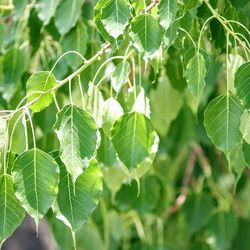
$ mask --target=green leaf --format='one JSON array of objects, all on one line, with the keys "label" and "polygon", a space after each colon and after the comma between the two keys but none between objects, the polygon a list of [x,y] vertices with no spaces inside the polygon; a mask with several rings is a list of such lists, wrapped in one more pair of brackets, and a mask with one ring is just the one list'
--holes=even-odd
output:
[{"label": "green leaf", "polygon": [[246,109],[250,109],[250,98],[249,94],[250,90],[250,62],[248,62],[240,66],[235,75],[235,87],[239,96],[243,103]]},{"label": "green leaf", "polygon": [[220,95],[211,101],[208,105],[205,111],[204,118],[204,124],[208,135],[218,149],[222,150],[228,158],[229,153],[235,146],[241,142],[241,135],[239,127],[240,127],[240,119],[243,112],[243,108],[239,100],[236,96],[228,95]]},{"label": "green leaf", "polygon": [[158,9],[160,21],[160,23],[165,30],[167,30],[171,25],[171,24],[174,20],[176,16],[178,9],[178,1],[176,0],[161,0],[160,5],[159,3]]},{"label": "green leaf", "polygon": [[168,132],[170,126],[172,122],[178,115],[183,105],[183,95],[172,87],[168,79],[164,75],[159,79],[159,83],[156,89],[152,90],[150,93],[151,118],[151,122],[156,130],[160,135],[165,136]]},{"label": "green leaf", "polygon": [[4,79],[4,83],[8,85],[11,84],[16,85],[18,84],[23,73],[25,69],[25,58],[24,51],[18,48],[14,47],[11,47],[4,56],[3,62],[4,68],[3,66]]},{"label": "green leaf", "polygon": [[233,213],[231,212],[225,212],[221,211],[223,212],[218,212],[216,213],[210,218],[207,230],[208,234],[207,238],[211,240],[207,241],[212,248],[213,249],[225,249],[223,250],[229,249],[236,233],[237,229],[237,219]]},{"label": "green leaf", "polygon": [[131,28],[130,37],[132,41],[133,45],[136,49],[143,57],[145,59],[147,59],[152,55],[159,49],[162,42],[163,34],[163,30],[159,22],[155,17],[151,15],[146,13],[138,16],[134,18],[133,19],[131,23]]},{"label": "green leaf", "polygon": [[97,207],[102,190],[102,173],[99,166],[95,160],[91,161],[91,162],[88,168],[86,168],[82,174],[78,176],[75,183],[75,187],[74,187],[71,176],[66,170],[65,165],[61,161],[59,157],[55,157],[60,167],[60,179],[59,190],[57,198],[57,207],[52,207],[58,219],[62,220],[73,232],[77,231],[83,223],[87,221],[88,218],[95,208]]},{"label": "green leaf", "polygon": [[9,136],[9,150],[10,150],[15,153],[20,154],[24,151],[26,146],[25,143],[25,130],[24,126],[25,118],[25,113],[22,111],[18,111],[10,118],[9,123],[9,130],[8,128]]},{"label": "green leaf", "polygon": [[35,7],[38,13],[38,17],[39,17],[42,22],[43,20],[44,25],[48,25],[51,19],[54,15],[56,11],[56,9],[60,1],[58,0],[37,0]]},{"label": "green leaf", "polygon": [[200,98],[202,95],[205,84],[205,80],[206,72],[205,62],[204,58],[202,54],[198,52],[190,59],[187,65],[186,71],[186,75],[187,83],[188,87],[192,94],[196,97],[198,102],[199,102]]},{"label": "green leaf", "polygon": [[126,166],[130,170],[137,168],[140,163],[150,155],[151,148],[154,144],[154,139],[155,141],[156,134],[151,125],[148,119],[143,115],[139,113],[133,112],[131,113],[126,113],[116,121],[111,131],[111,140],[117,153],[119,158]]},{"label": "green leaf", "polygon": [[14,8],[14,21],[16,21],[21,18],[24,13],[25,8],[28,2],[28,0],[13,0]]},{"label": "green leaf", "polygon": [[6,239],[10,236],[12,235],[12,234],[22,221],[24,217],[25,213],[24,209],[21,207],[20,203],[16,197],[13,188],[13,184],[11,176],[7,175],[1,175],[0,178],[0,207],[1,211],[0,216],[0,247]]},{"label": "green leaf", "polygon": [[243,114],[242,114],[241,119],[240,130],[243,138],[249,145],[250,143],[250,112],[248,110],[244,110]]},{"label": "green leaf", "polygon": [[77,21],[81,14],[81,8],[85,0],[65,0],[61,2],[58,7],[55,14],[55,24],[60,34],[64,35],[65,34],[73,27],[76,25]]},{"label": "green leaf", "polygon": [[95,6],[94,9],[94,21],[95,21],[98,32],[99,32],[105,41],[110,41],[108,42],[114,43],[115,39],[109,35],[109,34],[105,29],[102,22],[101,16],[102,10],[107,1],[105,0],[99,0]]},{"label": "green leaf", "polygon": [[187,231],[191,234],[193,234],[197,232],[203,227],[207,224],[208,220],[212,213],[212,210],[214,206],[213,200],[210,194],[209,194],[201,192],[199,193],[195,193],[188,197],[187,196],[187,200],[184,205],[183,211],[189,230]]},{"label": "green leaf", "polygon": [[0,117],[0,151],[4,150],[5,146],[6,139],[7,129],[7,123],[5,119]]},{"label": "green leaf", "polygon": [[105,29],[109,35],[116,39],[125,32],[125,30],[129,23],[130,15],[130,4],[128,0],[107,0],[105,4],[101,10],[101,22],[102,22]]},{"label": "green leaf", "polygon": [[[75,26],[77,27],[74,28],[62,38],[62,41],[61,41],[63,49],[64,52],[71,51],[75,51],[83,55],[85,54],[87,48],[88,36],[87,28],[85,24],[81,21]],[[75,54],[69,54],[66,56],[66,60],[69,66],[73,68],[73,69],[77,69],[84,62],[82,58],[80,58],[77,54],[73,53]]]},{"label": "green leaf", "polygon": [[128,79],[131,71],[130,64],[126,61],[122,61],[117,65],[115,70],[113,74],[112,75],[111,80],[111,84],[114,90],[118,93],[119,93],[124,84],[128,82]]},{"label": "green leaf", "polygon": [[34,218],[37,226],[41,219],[47,212],[50,207],[55,200],[58,192],[59,176],[59,168],[57,164],[53,158],[44,152],[38,149],[34,148],[18,156],[14,164],[12,172],[15,193],[21,204],[30,215]]},{"label": "green leaf", "polygon": [[60,142],[60,147],[62,152],[61,157],[62,160],[65,165],[67,170],[71,175],[73,179],[73,182],[75,182],[78,176],[82,173],[84,168],[88,167],[89,161],[93,158],[96,151],[98,147],[98,137],[99,133],[95,122],[93,118],[89,113],[74,105],[67,105],[57,114],[57,118],[56,122],[54,126],[55,131]]},{"label": "green leaf", "polygon": [[47,71],[39,71],[41,72],[37,72],[30,76],[28,80],[26,85],[26,89],[28,97],[27,98],[27,102],[31,102],[37,98],[37,100],[30,107],[30,109],[34,112],[38,112],[50,105],[53,99],[53,96],[51,92],[44,94],[44,92],[48,91],[54,87],[57,83],[55,78],[51,72]]}]

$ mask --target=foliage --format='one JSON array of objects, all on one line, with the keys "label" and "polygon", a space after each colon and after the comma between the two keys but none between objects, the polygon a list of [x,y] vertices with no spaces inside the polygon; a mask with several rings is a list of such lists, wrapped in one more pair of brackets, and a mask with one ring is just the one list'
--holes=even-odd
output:
[{"label": "foliage", "polygon": [[150,249],[154,250],[205,249],[220,250],[249,249],[248,233],[250,229],[249,177],[250,157],[250,94],[250,30],[250,2],[245,0],[74,0],[2,0],[0,6],[0,216],[0,246],[13,234],[27,212],[34,220],[38,229],[40,220],[46,217],[59,249],[101,249],[105,250]]}]

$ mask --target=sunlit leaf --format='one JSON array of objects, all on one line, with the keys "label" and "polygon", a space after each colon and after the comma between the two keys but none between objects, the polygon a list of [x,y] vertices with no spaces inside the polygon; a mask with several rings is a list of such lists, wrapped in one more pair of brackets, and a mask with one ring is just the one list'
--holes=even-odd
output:
[{"label": "sunlit leaf", "polygon": [[57,115],[57,119],[54,128],[56,132],[58,138],[60,142],[60,147],[62,152],[61,159],[65,165],[67,170],[71,175],[75,183],[78,176],[82,173],[84,168],[88,167],[90,161],[93,157],[97,149],[98,136],[98,132],[96,124],[93,118],[89,113],[74,105],[66,105]]},{"label": "sunlit leaf", "polygon": [[163,30],[157,19],[153,16],[149,14],[142,14],[132,19],[131,26],[130,37],[132,41],[133,45],[136,49],[143,57],[145,59],[147,59],[159,49],[162,42],[163,34]]},{"label": "sunlit leaf", "polygon": [[[38,112],[47,107],[52,102],[53,98],[52,94],[50,91],[57,83],[55,78],[53,74],[48,71],[41,71],[33,74],[28,80],[26,85],[27,95],[28,95],[27,100],[29,102],[34,101],[34,102],[30,107],[30,109],[34,112]],[[49,93],[44,93],[47,91]]]},{"label": "sunlit leaf", "polygon": [[102,8],[101,11],[101,23],[102,21],[104,27],[109,34],[110,35],[114,38],[117,39],[120,35],[124,33],[125,30],[129,23],[130,15],[130,4],[128,0],[108,0]]}]

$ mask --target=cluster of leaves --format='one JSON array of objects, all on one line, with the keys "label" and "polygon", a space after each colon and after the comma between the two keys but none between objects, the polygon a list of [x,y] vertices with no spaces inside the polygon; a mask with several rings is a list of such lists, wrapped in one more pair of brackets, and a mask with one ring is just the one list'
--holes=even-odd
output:
[{"label": "cluster of leaves", "polygon": [[97,1],[79,0],[2,0],[0,7],[0,108],[0,239],[1,245],[12,234],[22,221],[26,212],[34,219],[37,229],[42,218],[46,217],[60,249],[117,249],[249,249],[249,241],[243,236],[250,228],[250,206],[246,201],[250,186],[249,176],[250,158],[250,96],[250,42],[249,20],[250,6],[247,0],[202,0],[139,0],[101,0]]}]

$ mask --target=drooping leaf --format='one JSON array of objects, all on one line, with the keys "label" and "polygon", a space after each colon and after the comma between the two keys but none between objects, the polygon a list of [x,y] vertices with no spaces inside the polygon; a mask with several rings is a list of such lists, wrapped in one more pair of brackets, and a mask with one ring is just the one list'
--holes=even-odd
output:
[{"label": "drooping leaf", "polygon": [[6,239],[11,235],[20,224],[22,221],[24,217],[25,213],[24,209],[22,208],[19,201],[16,197],[13,188],[13,184],[12,179],[10,175],[1,175],[0,178],[0,207],[1,211],[0,216],[0,247]]},{"label": "drooping leaf", "polygon": [[105,0],[99,0],[95,6],[94,9],[94,20],[96,24],[97,29],[105,41],[110,41],[108,42],[114,43],[115,39],[111,36],[109,34],[105,29],[101,20],[101,16],[102,10],[107,1]]},{"label": "drooping leaf", "polygon": [[60,167],[60,179],[59,190],[57,198],[57,208],[55,207],[53,208],[56,215],[58,219],[62,220],[73,232],[77,231],[83,223],[87,221],[88,218],[95,208],[97,207],[102,190],[102,174],[100,168],[98,164],[95,160],[91,161],[89,166],[82,174],[77,177],[74,188],[73,184],[72,179],[70,175],[67,171],[63,163],[59,157],[55,157],[57,162]]},{"label": "drooping leaf", "polygon": [[156,134],[151,125],[148,119],[143,115],[139,113],[133,112],[131,113],[126,113],[116,121],[111,131],[111,140],[118,155],[120,159],[126,166],[130,170],[137,168],[140,163],[150,155],[151,148],[154,144]]},{"label": "drooping leaf", "polygon": [[143,57],[145,59],[147,59],[159,49],[162,42],[163,34],[163,30],[159,22],[155,17],[151,15],[146,13],[147,14],[142,14],[134,18],[133,19],[131,23],[131,28],[130,37],[132,41],[133,45],[136,49]]},{"label": "drooping leaf", "polygon": [[205,61],[203,55],[200,53],[195,53],[195,54],[189,61],[187,65],[186,74],[187,83],[188,87],[191,92],[197,99],[198,102],[200,98],[203,92],[203,91],[205,84],[206,69],[205,65]]},{"label": "drooping leaf", "polygon": [[130,4],[128,0],[107,0],[105,4],[101,10],[101,21],[105,29],[109,35],[116,39],[121,35],[123,34],[125,30],[129,23],[130,15]]},{"label": "drooping leaf", "polygon": [[[61,42],[63,47],[64,52],[71,51],[75,51],[79,53],[80,53],[83,57],[85,53],[87,48],[88,36],[87,28],[85,24],[81,21],[72,29],[72,30],[63,37]],[[84,62],[82,58],[80,58],[77,54],[73,53],[75,54],[69,54],[66,56],[66,60],[69,66],[75,69],[80,66]]]},{"label": "drooping leaf", "polygon": [[161,0],[159,5],[158,8],[159,13],[160,23],[165,30],[169,30],[168,29],[175,18],[178,10],[178,1],[176,0]]},{"label": "drooping leaf", "polygon": [[67,33],[70,29],[76,25],[77,21],[81,14],[81,8],[85,0],[65,0],[61,2],[58,7],[55,14],[55,24],[60,34],[63,35]]},{"label": "drooping leaf", "polygon": [[49,23],[51,19],[54,15],[56,11],[56,9],[60,1],[58,0],[37,0],[35,7],[38,13],[38,17],[39,17],[42,22],[43,20],[44,25],[50,24]]},{"label": "drooping leaf", "polygon": [[90,161],[93,157],[97,149],[98,145],[98,132],[96,124],[93,118],[89,113],[74,105],[67,105],[57,114],[57,118],[56,122],[54,126],[55,131],[60,142],[60,147],[62,152],[61,159],[65,165],[67,170],[71,175],[75,183],[78,176],[82,173],[84,168],[88,167]]},{"label": "drooping leaf", "polygon": [[55,78],[51,72],[47,71],[41,71],[33,74],[28,80],[26,85],[26,89],[28,97],[27,98],[27,102],[32,102],[30,101],[36,100],[30,107],[30,109],[34,112],[38,112],[50,105],[53,99],[52,93],[50,92],[44,94],[44,92],[48,91],[54,87],[57,83]]},{"label": "drooping leaf", "polygon": [[240,123],[240,119],[243,112],[243,108],[239,100],[236,96],[228,95],[220,95],[211,101],[208,105],[205,111],[204,118],[204,124],[208,135],[218,149],[222,150],[228,158],[229,153],[235,146],[241,142]]},{"label": "drooping leaf", "polygon": [[111,84],[114,90],[118,93],[119,93],[124,84],[127,83],[131,71],[130,66],[130,64],[126,61],[122,61],[117,65],[115,70],[113,74],[112,75],[111,80]]},{"label": "drooping leaf", "polygon": [[250,88],[250,62],[248,62],[240,66],[235,75],[235,87],[239,96],[243,103],[246,109],[250,109],[250,94],[249,96]]},{"label": "drooping leaf", "polygon": [[59,176],[59,168],[57,164],[53,158],[46,153],[38,149],[34,148],[19,155],[16,160],[13,167],[12,173],[14,185],[14,190],[17,197],[20,201],[22,206],[34,219],[37,225],[42,218],[47,212],[50,207],[55,200],[58,192]]}]

